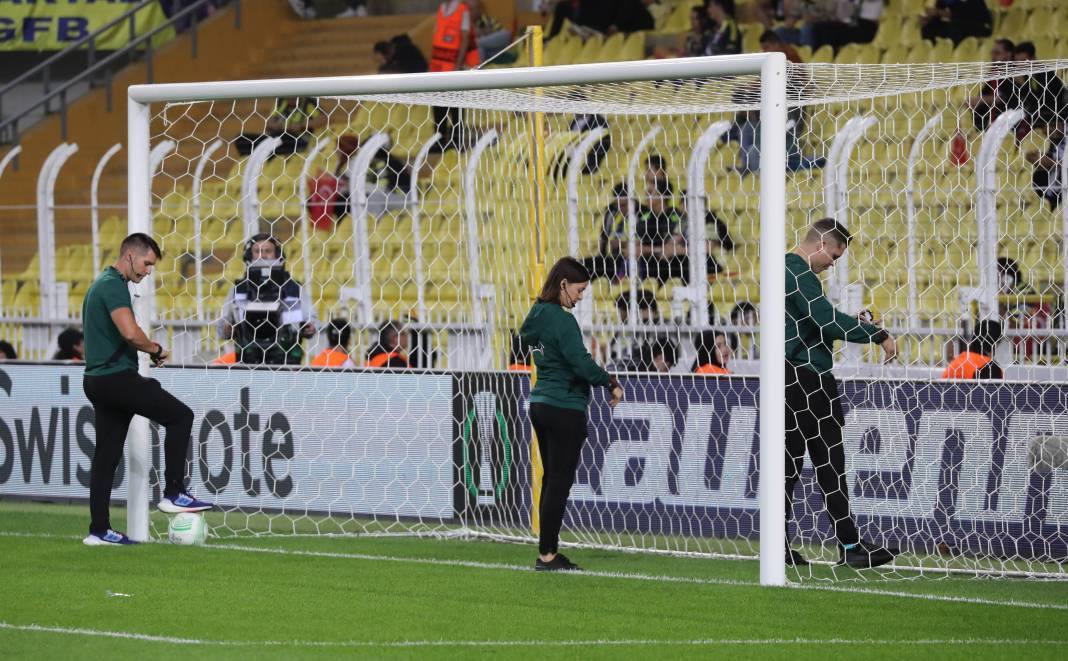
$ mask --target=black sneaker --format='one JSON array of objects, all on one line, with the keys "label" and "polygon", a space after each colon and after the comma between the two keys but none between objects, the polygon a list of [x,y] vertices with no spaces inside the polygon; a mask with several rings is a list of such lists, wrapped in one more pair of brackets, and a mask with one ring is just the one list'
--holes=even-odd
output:
[{"label": "black sneaker", "polygon": [[564,556],[558,553],[551,561],[546,562],[538,558],[535,564],[535,571],[544,571],[548,572],[555,571],[581,571],[581,568],[573,563]]},{"label": "black sneaker", "polygon": [[790,548],[786,549],[785,561],[787,566],[808,566],[810,563],[797,551]]},{"label": "black sneaker", "polygon": [[838,564],[844,564],[857,569],[872,568],[888,564],[893,561],[898,552],[896,549],[889,549],[870,542],[860,541],[853,547],[846,549],[839,545],[840,558]]}]

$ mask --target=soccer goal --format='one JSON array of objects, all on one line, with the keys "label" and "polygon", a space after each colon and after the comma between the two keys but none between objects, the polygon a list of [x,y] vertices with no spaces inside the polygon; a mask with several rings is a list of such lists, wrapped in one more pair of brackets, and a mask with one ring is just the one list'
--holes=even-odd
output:
[{"label": "soccer goal", "polygon": [[[1052,86],[1065,61],[990,65],[794,65],[779,54],[753,55],[427,74],[133,86],[129,92],[129,230],[152,232],[166,252],[154,278],[141,284],[136,313],[176,355],[178,366],[152,372],[196,411],[191,461],[192,489],[221,505],[213,534],[412,534],[530,540],[536,527],[540,470],[527,412],[530,353],[513,338],[549,266],[564,254],[584,259],[595,280],[576,314],[597,359],[622,376],[628,400],[614,410],[595,392],[589,412],[589,436],[565,520],[564,541],[591,547],[760,560],[761,581],[965,574],[1062,576],[1068,555],[1068,413],[1063,306],[1067,215],[1045,195],[1058,177],[1056,123],[1038,111],[1061,103],[1048,95],[983,114],[978,102],[993,82]],[[815,220],[837,218],[854,239],[822,283],[830,301],[844,313],[873,321],[897,339],[899,359],[886,365],[876,345],[838,344],[833,372],[842,398],[843,482],[860,538],[901,552],[892,564],[874,571],[841,567],[833,520],[808,458],[785,521],[785,348],[786,252],[804,239]],[[146,508],[158,496],[159,434],[142,423],[130,440],[130,535],[140,540],[152,535]],[[994,319],[1005,323],[992,350],[1005,378],[992,381],[941,380],[942,370]],[[1040,194],[1032,177],[1040,164],[1054,174]],[[786,566],[788,546],[812,564]],[[1011,271],[1019,288],[1002,287]]]}]

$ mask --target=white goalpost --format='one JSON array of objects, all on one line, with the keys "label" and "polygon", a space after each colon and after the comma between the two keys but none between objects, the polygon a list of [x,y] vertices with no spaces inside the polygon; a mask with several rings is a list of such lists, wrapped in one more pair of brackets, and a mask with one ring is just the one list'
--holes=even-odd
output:
[{"label": "white goalpost", "polygon": [[[758,75],[760,80],[760,120],[763,126],[760,206],[762,227],[771,231],[785,223],[785,169],[786,77],[785,58],[780,53],[654,62],[635,62],[437,74],[395,75],[338,78],[131,86],[128,93],[129,231],[151,233],[151,197],[149,160],[150,104],[290,96],[365,96],[517,89],[572,85],[684,80],[702,77]],[[779,480],[761,480],[760,497],[763,524],[760,528],[761,583],[776,585],[785,583],[783,499]],[[130,471],[128,534],[135,540],[148,539],[149,469],[148,429],[146,421],[138,417],[132,429],[128,451]],[[777,406],[765,406],[761,408],[761,475],[783,475],[783,411]],[[781,306],[763,304],[760,333],[763,347],[784,346],[784,314]],[[766,260],[762,268],[761,301],[783,300],[784,270],[781,260]],[[782,364],[777,361],[764,361],[760,370],[761,392],[780,393],[784,387]],[[136,317],[144,323],[154,319],[152,278],[148,278],[137,301]],[[785,235],[775,231],[762,232],[761,253],[777,255],[785,253]],[[147,362],[142,360],[141,371],[147,373]]]},{"label": "white goalpost", "polygon": [[[582,259],[594,281],[575,314],[593,356],[622,379],[628,399],[614,410],[593,392],[587,438],[561,535],[565,545],[760,561],[760,583],[956,575],[1063,577],[1068,557],[1068,464],[1060,461],[1068,426],[1068,332],[1063,311],[1067,213],[1037,181],[1057,152],[1061,104],[1051,77],[1064,77],[1068,62],[880,65],[798,65],[772,54],[421,74],[132,86],[128,98],[129,231],[152,233],[165,251],[155,273],[136,288],[135,316],[175,353],[175,366],[151,372],[196,412],[189,468],[193,492],[218,504],[213,534],[405,534],[529,541],[537,534],[541,470],[528,412],[530,356],[515,335],[550,265],[565,254]],[[877,346],[835,343],[833,370],[843,414],[841,480],[860,539],[901,552],[884,568],[857,570],[841,564],[837,528],[809,456],[786,512],[785,412],[787,327],[785,255],[824,217],[835,218],[854,237],[845,255],[822,279],[827,298],[845,315],[870,319],[898,340],[899,361],[884,365]],[[149,506],[159,495],[161,430],[138,418],[129,436],[128,535],[142,541],[160,532]],[[1004,378],[983,382],[942,377],[948,363],[977,347],[989,352]],[[993,80],[1031,90],[983,117],[976,103]],[[283,253],[268,265],[252,255],[250,239],[268,233]],[[999,321],[1003,335],[984,345],[979,322]],[[790,548],[812,564],[786,565]]]}]

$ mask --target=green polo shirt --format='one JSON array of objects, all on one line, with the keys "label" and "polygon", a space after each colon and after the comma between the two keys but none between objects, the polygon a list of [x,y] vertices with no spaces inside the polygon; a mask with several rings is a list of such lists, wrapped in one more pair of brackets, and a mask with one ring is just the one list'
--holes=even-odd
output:
[{"label": "green polo shirt", "polygon": [[82,312],[84,340],[85,375],[99,376],[137,369],[137,350],[124,340],[110,315],[115,310],[123,307],[133,309],[127,282],[114,267],[107,267],[89,288],[84,298]]}]

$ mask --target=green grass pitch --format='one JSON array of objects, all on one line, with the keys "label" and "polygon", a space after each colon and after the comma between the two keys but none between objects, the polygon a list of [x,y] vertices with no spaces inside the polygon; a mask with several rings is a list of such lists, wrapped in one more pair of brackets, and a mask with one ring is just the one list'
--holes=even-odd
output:
[{"label": "green grass pitch", "polygon": [[[761,588],[756,562],[697,559],[578,549],[568,555],[591,571],[575,575],[535,574],[533,547],[489,542],[407,538],[278,536],[211,539],[206,547],[176,547],[161,542],[129,548],[83,547],[87,508],[7,502],[0,503],[0,658],[171,659],[210,658],[284,659],[371,658],[662,658],[885,659],[1068,658],[1068,582],[973,578],[815,582],[796,588]],[[125,511],[115,510],[114,521],[124,521]]]}]

